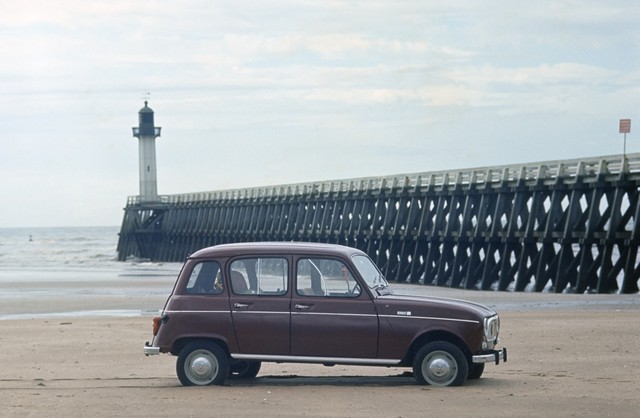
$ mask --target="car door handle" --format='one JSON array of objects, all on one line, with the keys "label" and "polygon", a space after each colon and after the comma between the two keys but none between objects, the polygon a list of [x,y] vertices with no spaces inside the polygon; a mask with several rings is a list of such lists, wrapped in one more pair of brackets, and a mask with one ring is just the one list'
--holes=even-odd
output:
[{"label": "car door handle", "polygon": [[296,304],[295,307],[296,309],[301,310],[309,310],[311,306],[310,305]]},{"label": "car door handle", "polygon": [[245,309],[249,307],[249,304],[239,303],[234,303],[234,308],[243,309]]}]

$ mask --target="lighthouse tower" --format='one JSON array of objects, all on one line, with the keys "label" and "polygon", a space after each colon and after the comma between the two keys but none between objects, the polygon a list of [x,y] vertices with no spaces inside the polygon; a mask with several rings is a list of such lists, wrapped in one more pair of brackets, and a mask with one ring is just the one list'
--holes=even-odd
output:
[{"label": "lighthouse tower", "polygon": [[156,167],[155,142],[155,138],[160,136],[161,127],[154,127],[154,113],[152,109],[148,107],[146,100],[144,106],[139,112],[139,127],[133,127],[133,136],[139,138],[139,173],[140,195],[140,202],[158,202]]}]

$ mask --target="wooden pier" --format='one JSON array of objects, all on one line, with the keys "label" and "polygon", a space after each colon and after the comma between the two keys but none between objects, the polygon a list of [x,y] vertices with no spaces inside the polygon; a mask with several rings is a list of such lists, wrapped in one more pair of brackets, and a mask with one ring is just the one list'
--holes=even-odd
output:
[{"label": "wooden pier", "polygon": [[431,172],[174,195],[160,196],[157,202],[141,202],[137,196],[128,198],[118,245],[119,260],[133,257],[158,261],[182,261],[189,254],[203,247],[222,243],[256,241],[310,241],[342,244],[362,249],[375,261],[390,281],[416,283],[472,289],[551,291],[558,292],[637,293],[640,274],[637,257],[640,241],[640,153],[625,157],[613,156],[436,172]]}]

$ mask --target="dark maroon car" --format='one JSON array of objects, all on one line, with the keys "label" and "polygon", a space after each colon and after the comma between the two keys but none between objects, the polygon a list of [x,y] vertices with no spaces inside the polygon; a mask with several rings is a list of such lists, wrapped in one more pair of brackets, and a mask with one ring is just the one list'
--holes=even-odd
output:
[{"label": "dark maroon car", "polygon": [[168,353],[177,356],[177,376],[183,385],[221,384],[228,378],[251,378],[257,376],[262,362],[286,362],[411,367],[418,383],[440,386],[461,385],[468,379],[479,379],[487,362],[498,363],[507,359],[507,349],[496,350],[500,321],[495,311],[479,304],[449,299],[394,295],[377,267],[364,252],[344,246],[310,243],[245,243],[221,245],[203,249],[188,257],[160,317],[154,319],[153,341],[145,343],[144,354]]}]

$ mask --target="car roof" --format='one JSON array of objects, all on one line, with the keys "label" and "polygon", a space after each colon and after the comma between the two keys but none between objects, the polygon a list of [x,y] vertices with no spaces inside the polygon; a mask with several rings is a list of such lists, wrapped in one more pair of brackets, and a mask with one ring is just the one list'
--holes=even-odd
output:
[{"label": "car roof", "polygon": [[349,257],[354,254],[366,255],[365,253],[357,249],[343,245],[319,243],[307,242],[246,242],[244,243],[221,244],[201,249],[190,255],[189,258],[194,258],[227,257],[248,254],[254,255],[259,253],[264,254],[298,254],[331,255]]}]

